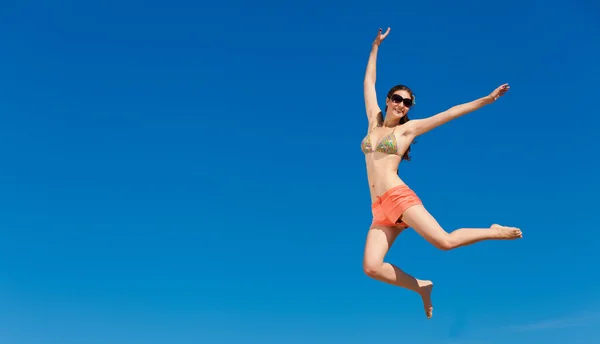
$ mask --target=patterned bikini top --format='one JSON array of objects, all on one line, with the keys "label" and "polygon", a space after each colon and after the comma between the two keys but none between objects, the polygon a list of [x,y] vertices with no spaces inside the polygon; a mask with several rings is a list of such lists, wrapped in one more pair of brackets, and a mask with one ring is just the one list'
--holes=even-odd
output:
[{"label": "patterned bikini top", "polygon": [[394,134],[396,128],[395,126],[392,132],[382,137],[377,144],[374,150],[371,143],[370,136],[371,132],[378,126],[376,125],[371,129],[361,143],[361,149],[365,155],[371,153],[375,151],[388,154],[397,154],[397,150],[398,151],[396,138]]}]

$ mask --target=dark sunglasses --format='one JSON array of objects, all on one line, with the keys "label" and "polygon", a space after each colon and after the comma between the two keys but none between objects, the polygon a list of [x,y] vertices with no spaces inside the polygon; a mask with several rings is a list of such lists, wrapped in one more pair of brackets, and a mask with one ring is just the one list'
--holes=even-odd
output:
[{"label": "dark sunglasses", "polygon": [[391,101],[395,103],[400,103],[401,101],[404,105],[405,106],[409,108],[413,105],[413,102],[411,98],[404,98],[401,96],[397,94],[393,94],[390,98]]}]

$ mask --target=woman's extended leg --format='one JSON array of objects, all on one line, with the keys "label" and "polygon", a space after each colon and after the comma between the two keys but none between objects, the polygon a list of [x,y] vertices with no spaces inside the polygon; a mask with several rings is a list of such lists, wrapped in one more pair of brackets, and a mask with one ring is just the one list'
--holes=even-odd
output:
[{"label": "woman's extended leg", "polygon": [[397,267],[384,261],[385,256],[395,240],[402,230],[396,227],[382,226],[372,226],[369,230],[366,241],[363,264],[364,271],[369,276],[377,280],[411,290],[417,292],[422,298],[427,317],[430,318],[432,314],[431,291],[433,287],[433,282],[426,280],[419,280],[407,274]]},{"label": "woman's extended leg", "polygon": [[413,229],[428,241],[438,248],[444,250],[448,250],[472,244],[485,240],[509,240],[522,238],[522,233],[520,229],[513,227],[506,227],[495,224],[488,228],[461,228],[449,233],[444,230],[430,213],[425,209],[423,205],[415,205],[407,209],[402,215],[401,220],[407,225]]}]

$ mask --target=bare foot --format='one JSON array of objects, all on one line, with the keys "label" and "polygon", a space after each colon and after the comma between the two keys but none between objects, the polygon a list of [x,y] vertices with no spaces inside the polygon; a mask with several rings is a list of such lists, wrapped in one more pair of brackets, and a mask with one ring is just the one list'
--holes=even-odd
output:
[{"label": "bare foot", "polygon": [[520,229],[515,227],[510,227],[502,226],[497,224],[493,224],[489,229],[497,231],[497,238],[500,239],[515,239],[522,238],[522,233]]},{"label": "bare foot", "polygon": [[433,283],[430,281],[421,281],[419,282],[420,286],[419,294],[421,295],[423,302],[425,313],[429,320],[432,316],[433,308],[431,300],[431,294],[433,287]]}]

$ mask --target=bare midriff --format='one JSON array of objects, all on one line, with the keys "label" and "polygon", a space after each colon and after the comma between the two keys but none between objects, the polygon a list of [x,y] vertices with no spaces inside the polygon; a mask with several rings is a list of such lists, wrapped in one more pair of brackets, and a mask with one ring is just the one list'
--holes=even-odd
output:
[{"label": "bare midriff", "polygon": [[371,202],[375,202],[379,196],[383,195],[388,190],[394,187],[405,184],[401,178],[399,177],[397,172],[401,158],[400,156],[376,152],[365,155],[367,174],[371,198]]}]

